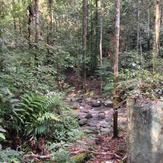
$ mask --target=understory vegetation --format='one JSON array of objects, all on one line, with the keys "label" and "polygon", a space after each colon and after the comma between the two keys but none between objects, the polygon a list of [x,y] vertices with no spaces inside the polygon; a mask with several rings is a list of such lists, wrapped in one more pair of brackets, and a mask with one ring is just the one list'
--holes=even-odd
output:
[{"label": "understory vegetation", "polygon": [[[51,162],[74,162],[70,157],[66,148],[70,143],[75,141],[83,136],[85,132],[81,131],[76,117],[68,104],[64,102],[67,93],[73,91],[102,96],[113,100],[113,91],[114,79],[113,68],[115,48],[115,21],[114,19],[115,11],[114,1],[103,0],[102,13],[103,31],[102,58],[100,58],[100,1],[87,0],[87,27],[82,26],[83,13],[82,0],[24,0],[0,0],[0,160],[3,162],[22,162],[22,160],[33,161],[36,159],[23,158],[24,155],[32,152],[41,156],[46,155]],[[154,100],[158,99],[163,100],[163,16],[160,16],[159,43],[159,51],[158,56],[155,55],[153,42],[155,13],[154,2],[150,0],[141,2],[138,10],[143,14],[137,19],[137,1],[124,0],[121,4],[121,28],[119,61],[118,92],[119,105],[129,97],[144,97]],[[84,51],[83,46],[83,28],[86,28],[87,33],[86,38],[86,57],[83,56]],[[83,74],[85,74],[86,80],[83,86]],[[144,12],[147,6],[143,3],[147,3],[149,11]],[[163,10],[163,5],[160,1],[160,10]],[[95,80],[96,85],[90,86]],[[69,75],[74,76],[71,80]]]}]

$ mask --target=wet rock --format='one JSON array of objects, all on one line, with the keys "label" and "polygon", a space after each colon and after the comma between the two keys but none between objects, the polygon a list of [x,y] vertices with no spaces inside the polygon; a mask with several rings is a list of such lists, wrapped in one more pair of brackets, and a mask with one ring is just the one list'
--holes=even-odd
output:
[{"label": "wet rock", "polygon": [[80,113],[89,113],[89,111],[84,109],[80,111],[82,112]]},{"label": "wet rock", "polygon": [[92,107],[100,107],[102,104],[100,100],[93,100],[92,103]]},{"label": "wet rock", "polygon": [[96,127],[98,125],[95,123],[98,123],[93,120],[89,120],[87,124],[88,124],[88,126],[92,127]]},{"label": "wet rock", "polygon": [[105,119],[106,114],[104,113],[106,112],[99,112],[98,114],[98,118],[101,119]]},{"label": "wet rock", "polygon": [[80,113],[82,112],[78,113],[77,117],[80,121],[80,119],[84,119],[86,117],[87,113]]},{"label": "wet rock", "polygon": [[87,124],[88,120],[87,118],[82,118],[84,119],[79,120],[79,125],[82,126]]},{"label": "wet rock", "polygon": [[106,117],[105,120],[107,122],[112,123],[112,119],[108,117]]},{"label": "wet rock", "polygon": [[93,117],[92,114],[88,113],[87,114],[85,117],[85,118],[89,119]]},{"label": "wet rock", "polygon": [[105,134],[110,134],[112,132],[110,128],[100,128],[100,131]]},{"label": "wet rock", "polygon": [[112,101],[108,99],[109,100],[104,101],[104,106],[107,107],[113,107],[113,105]]},{"label": "wet rock", "polygon": [[98,126],[103,128],[107,128],[111,126],[111,123],[105,121],[101,121],[98,125]]}]

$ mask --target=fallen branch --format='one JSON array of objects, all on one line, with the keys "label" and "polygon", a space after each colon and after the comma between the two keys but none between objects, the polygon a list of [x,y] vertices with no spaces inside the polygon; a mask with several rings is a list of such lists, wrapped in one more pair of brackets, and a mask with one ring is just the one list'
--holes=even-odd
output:
[{"label": "fallen branch", "polygon": [[74,155],[85,152],[91,152],[89,153],[93,152],[87,149],[81,149],[83,150],[80,150],[76,151],[70,153],[73,155]]},{"label": "fallen branch", "polygon": [[37,159],[50,159],[52,156],[52,154],[44,155],[28,154],[26,155],[24,155],[23,158],[26,162],[26,160]]},{"label": "fallen branch", "polygon": [[122,161],[126,160],[127,158],[127,153],[122,159]]},{"label": "fallen branch", "polygon": [[108,152],[95,152],[91,151],[91,153],[98,155],[109,155],[107,154],[111,155],[114,155],[114,153]]}]

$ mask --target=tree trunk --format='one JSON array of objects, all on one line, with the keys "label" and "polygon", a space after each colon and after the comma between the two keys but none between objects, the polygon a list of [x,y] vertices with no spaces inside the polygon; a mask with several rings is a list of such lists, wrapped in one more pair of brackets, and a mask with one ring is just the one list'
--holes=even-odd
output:
[{"label": "tree trunk", "polygon": [[[52,44],[52,26],[53,22],[52,13],[52,0],[49,0],[48,3],[47,7],[48,9],[48,14],[47,21],[48,19],[47,32],[47,44],[50,45]],[[47,51],[47,64],[50,63],[50,59],[51,61],[50,56],[50,51],[48,46]]]},{"label": "tree trunk", "polygon": [[27,15],[28,17],[28,36],[29,50],[31,47],[31,25],[34,14],[33,7],[31,3],[30,3],[27,8],[29,14]]},{"label": "tree trunk", "polygon": [[83,37],[83,50],[82,65],[82,82],[83,82],[82,84],[84,85],[82,85],[84,92],[86,88],[85,89],[86,75],[86,61],[87,45],[87,8],[88,0],[83,0],[83,23],[82,21],[83,29],[83,35],[82,33]]},{"label": "tree trunk", "polygon": [[140,0],[137,0],[137,51],[139,54],[140,50]]},{"label": "tree trunk", "polygon": [[38,43],[39,39],[39,5],[38,4],[39,0],[35,0],[35,43]]},{"label": "tree trunk", "polygon": [[150,49],[150,7],[149,0],[147,0],[147,32],[148,42],[147,40],[148,52]]},{"label": "tree trunk", "polygon": [[[36,48],[39,41],[39,3],[38,5],[39,1],[40,0],[35,0],[35,40]],[[35,54],[35,64],[37,68],[38,66],[38,56],[36,52]]]},{"label": "tree trunk", "polygon": [[[103,22],[102,17],[102,9],[103,3],[102,5],[103,1],[101,0],[100,0],[100,46],[99,44],[100,50],[100,66],[102,69],[102,61],[103,57],[102,50],[102,40],[103,36],[102,38],[103,31],[102,26],[103,28],[103,24],[102,20]],[[102,79],[102,75],[100,76],[101,80],[100,78],[101,91],[102,93],[102,81],[103,83]]]},{"label": "tree trunk", "polygon": [[155,56],[158,57],[159,53],[159,39],[160,25],[160,2],[161,1],[157,0],[155,2],[155,11],[156,9],[155,14],[155,41],[154,48]]},{"label": "tree trunk", "polygon": [[155,72],[155,64],[156,60],[155,62],[156,59],[159,55],[159,39],[160,25],[160,2],[159,0],[155,0],[155,16],[154,31],[154,37],[153,52],[153,72]]},{"label": "tree trunk", "polygon": [[95,5],[95,11],[94,26],[94,31],[93,29],[94,33],[93,31],[95,38],[94,37],[95,42],[94,45],[94,49],[93,54],[91,60],[91,73],[94,74],[95,74],[95,71],[97,67],[97,57],[99,44],[98,43],[99,38],[98,37],[98,0],[96,0],[94,1]]},{"label": "tree trunk", "polygon": [[119,45],[120,29],[120,0],[116,0],[116,28],[115,35],[116,41],[115,48],[114,65],[114,84],[113,101],[113,106],[114,110],[113,117],[113,136],[114,138],[118,137],[118,65],[119,49]]}]

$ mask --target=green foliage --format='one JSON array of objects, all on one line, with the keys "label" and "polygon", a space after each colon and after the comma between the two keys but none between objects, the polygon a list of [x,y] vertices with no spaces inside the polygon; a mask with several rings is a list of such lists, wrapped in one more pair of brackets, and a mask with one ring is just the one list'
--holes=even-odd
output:
[{"label": "green foliage", "polygon": [[0,140],[5,140],[6,138],[5,139],[5,134],[3,134],[7,131],[0,126]]},{"label": "green foliage", "polygon": [[21,125],[24,126],[25,126],[23,133],[25,136],[30,137],[36,137],[37,135],[41,135],[43,134],[48,136],[48,134],[50,134],[52,129],[55,125],[56,122],[61,122],[60,118],[59,117],[62,111],[61,108],[62,110],[61,106],[58,101],[59,99],[57,96],[52,98],[47,98],[46,96],[42,96],[37,94],[32,93],[34,94],[27,94],[22,98],[22,102],[19,105],[19,112],[20,110],[19,116],[21,120]]},{"label": "green foliage", "polygon": [[63,148],[60,148],[57,152],[53,153],[54,161],[58,163],[69,163],[69,154],[67,150]]},{"label": "green foliage", "polygon": [[1,162],[6,163],[4,162],[11,163],[21,163],[22,162],[23,152],[15,150],[13,150],[9,148],[8,148],[4,150],[3,151],[1,146],[0,153],[0,158]]},{"label": "green foliage", "polygon": [[[48,139],[55,139],[59,141],[62,140],[68,140],[70,136],[70,131],[73,132],[73,129],[77,128],[78,124],[75,116],[71,113],[70,114],[69,108],[63,103],[61,94],[57,94],[56,93],[54,97],[49,97],[41,95],[39,95],[35,93],[29,93],[31,94],[26,94],[21,98],[21,102],[17,99],[14,98],[14,96],[8,95],[3,95],[3,97],[1,97],[1,104],[2,102],[0,116],[2,119],[2,124],[3,128],[7,130],[7,137],[10,137],[11,134],[13,138],[17,137],[22,140],[30,140],[39,138],[41,136],[45,136],[47,140]],[[3,132],[1,136],[3,139],[4,137]],[[76,136],[74,133],[74,137]],[[73,139],[73,137],[70,138]]]},{"label": "green foliage", "polygon": [[[147,54],[144,53],[142,56],[138,55],[136,51],[132,51],[128,52],[124,52],[120,57],[120,61],[119,65],[120,69],[119,74],[119,81],[118,92],[120,100],[124,100],[129,96],[133,97],[142,96],[148,98],[154,99],[158,99],[162,98],[163,94],[162,83],[162,77],[161,73],[163,68],[162,63],[162,59],[160,58],[156,65],[155,69],[156,73],[153,73],[151,66],[150,58],[147,58]],[[113,86],[113,77],[108,75],[107,74],[106,80],[106,84],[104,87],[104,93],[111,96],[112,98]]]}]

